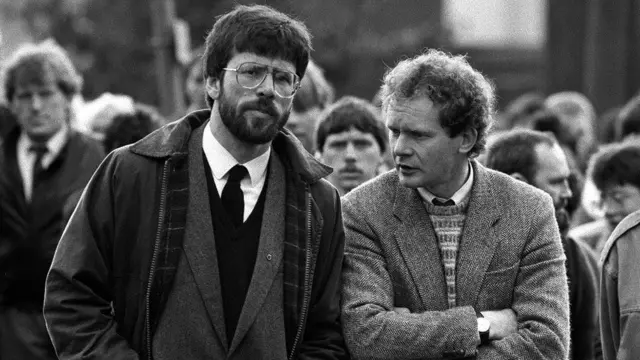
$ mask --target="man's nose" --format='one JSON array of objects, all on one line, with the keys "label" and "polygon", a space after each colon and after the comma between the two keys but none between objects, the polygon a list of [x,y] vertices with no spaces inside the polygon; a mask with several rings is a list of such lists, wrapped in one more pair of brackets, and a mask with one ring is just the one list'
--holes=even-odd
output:
[{"label": "man's nose", "polygon": [[348,160],[354,161],[356,158],[356,150],[353,144],[352,143],[348,143],[345,150],[345,159]]},{"label": "man's nose", "polygon": [[563,187],[561,193],[561,197],[568,200],[572,198],[573,197],[573,193],[572,191],[568,180],[566,180],[563,185]]},{"label": "man's nose", "polygon": [[42,108],[43,104],[43,100],[38,94],[34,94],[31,96],[31,100],[30,102],[31,108],[35,110],[39,110]]},{"label": "man's nose", "polygon": [[257,91],[257,92],[259,96],[270,97],[274,97],[275,95],[275,91],[274,87],[275,85],[272,73],[268,73],[262,83],[258,86]]},{"label": "man's nose", "polygon": [[411,151],[411,149],[408,145],[406,136],[402,134],[400,134],[395,141],[395,144],[393,144],[393,155],[396,156],[406,156],[410,155]]}]

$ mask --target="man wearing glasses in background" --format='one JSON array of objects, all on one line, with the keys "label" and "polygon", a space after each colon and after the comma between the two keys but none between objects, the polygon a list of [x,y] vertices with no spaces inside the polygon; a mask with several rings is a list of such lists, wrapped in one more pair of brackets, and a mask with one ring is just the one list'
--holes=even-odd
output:
[{"label": "man wearing glasses in background", "polygon": [[346,358],[339,318],[339,282],[343,260],[344,237],[338,192],[324,178],[331,170],[315,160],[285,127],[292,104],[292,99],[306,70],[310,49],[310,36],[305,25],[266,6],[239,6],[217,20],[207,38],[203,61],[209,110],[198,111],[151,134],[136,144],[116,150],[105,160],[89,184],[61,240],[47,280],[44,314],[59,359],[79,358],[112,359],[157,359],[339,359]]}]

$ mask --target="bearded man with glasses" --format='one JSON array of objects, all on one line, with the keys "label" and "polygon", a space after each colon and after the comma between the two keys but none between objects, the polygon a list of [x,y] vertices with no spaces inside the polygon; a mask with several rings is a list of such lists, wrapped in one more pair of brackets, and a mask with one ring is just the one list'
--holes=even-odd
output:
[{"label": "bearded man with glasses", "polygon": [[134,144],[114,151],[102,164],[88,186],[60,242],[47,281],[44,314],[59,359],[82,358],[109,359],[279,359],[347,359],[339,316],[339,286],[345,244],[338,191],[322,178],[332,171],[308,154],[294,135],[284,128],[292,106],[292,99],[309,62],[310,36],[304,24],[266,6],[239,6],[218,19],[207,37],[203,63],[208,109],[193,112]]}]

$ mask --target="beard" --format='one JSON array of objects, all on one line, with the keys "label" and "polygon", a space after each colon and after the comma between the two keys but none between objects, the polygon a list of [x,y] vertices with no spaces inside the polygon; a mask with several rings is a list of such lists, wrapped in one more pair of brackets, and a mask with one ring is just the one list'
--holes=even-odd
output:
[{"label": "beard", "polygon": [[556,219],[560,232],[561,236],[564,237],[567,233],[569,229],[570,225],[570,216],[568,211],[564,208],[559,208],[561,209],[556,209],[555,214]]},{"label": "beard", "polygon": [[[237,109],[234,102],[227,98],[222,90],[221,91],[218,107],[220,116],[223,123],[235,137],[244,142],[257,145],[267,143],[273,140],[278,133],[284,126],[289,119],[290,109],[280,115],[277,110],[272,100],[261,97],[256,101],[244,104]],[[269,115],[271,119],[259,119],[253,122],[245,116],[245,112],[251,110],[259,111]]]}]

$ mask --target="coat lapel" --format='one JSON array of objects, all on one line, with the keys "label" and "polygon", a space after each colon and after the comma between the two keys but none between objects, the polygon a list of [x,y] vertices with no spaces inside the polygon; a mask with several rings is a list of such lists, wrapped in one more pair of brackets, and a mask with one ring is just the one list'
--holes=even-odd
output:
[{"label": "coat lapel", "polygon": [[284,242],[284,228],[285,218],[284,214],[285,204],[285,171],[283,165],[273,151],[270,158],[267,186],[265,202],[257,255],[255,266],[245,301],[238,322],[235,334],[229,350],[230,355],[237,348],[255,320],[271,288],[278,271],[282,265]]},{"label": "coat lapel", "polygon": [[203,166],[202,143],[202,134],[206,126],[202,126],[192,134],[189,145],[189,174],[190,182],[189,203],[183,248],[197,286],[204,302],[213,327],[220,337],[221,345],[226,349],[228,343],[225,328],[225,322],[215,243],[206,177]]},{"label": "coat lapel", "polygon": [[457,262],[456,280],[457,306],[475,305],[485,273],[491,261],[498,242],[498,238],[493,227],[498,221],[500,216],[499,205],[496,200],[493,187],[488,178],[487,170],[473,161],[475,181],[471,193],[471,197],[462,235]]},{"label": "coat lapel", "polygon": [[447,309],[446,286],[436,236],[433,227],[420,197],[416,190],[407,188],[397,183],[394,205],[394,213],[399,222],[395,239],[405,262],[417,287],[418,293],[426,309]]}]

